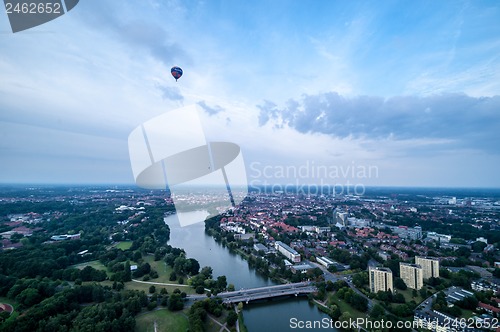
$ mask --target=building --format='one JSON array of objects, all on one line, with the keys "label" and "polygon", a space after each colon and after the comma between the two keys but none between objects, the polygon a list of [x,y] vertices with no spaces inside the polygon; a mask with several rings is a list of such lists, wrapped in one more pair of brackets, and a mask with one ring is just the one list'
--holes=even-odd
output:
[{"label": "building", "polygon": [[345,212],[339,209],[334,209],[333,212],[333,218],[334,222],[337,226],[338,227],[347,227],[348,225],[348,219],[349,213],[347,212]]},{"label": "building", "polygon": [[479,302],[477,307],[478,309],[482,309],[489,313],[489,314],[493,314],[498,315],[499,312],[500,314],[500,308],[496,307],[493,306],[482,302]]},{"label": "building", "polygon": [[255,243],[257,244],[254,244],[253,248],[255,249],[253,250],[259,251],[263,251],[265,255],[266,254],[269,253],[269,249],[267,247],[260,243]]},{"label": "building", "polygon": [[410,227],[403,226],[399,226],[397,227],[391,227],[391,228],[395,234],[396,233],[400,238],[404,238],[414,240],[421,239],[422,237],[422,230],[420,226],[416,226],[412,228]]},{"label": "building", "polygon": [[276,249],[287,258],[294,263],[297,263],[301,261],[301,257],[299,253],[298,252],[287,245],[280,241],[276,241],[275,246]]},{"label": "building", "polygon": [[327,268],[334,265],[335,263],[335,262],[326,257],[323,257],[320,256],[316,257],[317,262],[326,267]]},{"label": "building", "polygon": [[74,240],[76,240],[80,239],[80,234],[64,234],[62,235],[57,235],[51,236],[51,240],[54,241]]},{"label": "building", "polygon": [[435,258],[431,257],[416,256],[415,259],[415,264],[419,265],[422,267],[423,271],[423,277],[424,279],[428,279],[432,277],[439,278],[439,260]]},{"label": "building", "polygon": [[449,306],[450,306],[455,303],[463,300],[466,298],[474,296],[473,295],[473,293],[468,291],[461,288],[454,287],[453,289],[446,294],[446,300]]},{"label": "building", "polygon": [[236,233],[238,234],[234,234],[234,238],[238,240],[247,241],[255,238],[255,234],[254,233],[250,233],[242,234]]},{"label": "building", "polygon": [[492,285],[488,283],[484,282],[477,281],[473,281],[472,280],[471,285],[472,290],[477,291],[491,291],[495,293],[497,292],[498,288],[496,285]]},{"label": "building", "polygon": [[486,238],[482,237],[478,237],[477,239],[476,237],[476,242],[482,242],[486,244],[488,244],[488,240]]},{"label": "building", "polygon": [[404,263],[400,263],[400,276],[403,280],[408,288],[419,290],[423,287],[423,269],[420,265],[414,264]]},{"label": "building", "polygon": [[427,239],[433,240],[440,243],[449,243],[449,242],[451,239],[451,235],[441,234],[434,232],[428,232],[427,235]]},{"label": "building", "polygon": [[306,263],[302,264],[299,264],[291,266],[290,268],[293,273],[307,273],[307,271],[314,269],[314,267]]},{"label": "building", "polygon": [[347,225],[350,225],[348,226],[356,228],[369,227],[371,224],[371,220],[367,219],[361,219],[353,217],[348,217],[347,220]]},{"label": "building", "polygon": [[389,268],[377,267],[369,267],[369,276],[370,290],[372,293],[376,293],[379,291],[393,291],[393,277],[392,272]]}]

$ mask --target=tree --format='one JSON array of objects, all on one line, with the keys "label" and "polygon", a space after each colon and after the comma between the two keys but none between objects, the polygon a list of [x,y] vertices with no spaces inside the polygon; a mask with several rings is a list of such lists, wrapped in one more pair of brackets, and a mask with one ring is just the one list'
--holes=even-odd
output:
[{"label": "tree", "polygon": [[184,306],[184,303],[181,297],[180,293],[174,293],[170,295],[168,302],[168,309],[171,311],[175,311],[182,310]]},{"label": "tree", "polygon": [[0,324],[10,317],[10,313],[5,311],[1,311],[3,312],[0,312]]},{"label": "tree", "polygon": [[200,272],[201,275],[202,273],[205,277],[205,279],[211,279],[213,271],[211,267],[207,266],[204,266]]},{"label": "tree", "polygon": [[394,295],[393,294],[393,299],[391,300],[395,303],[405,303],[405,298],[402,293],[398,293]]},{"label": "tree", "polygon": [[217,288],[221,291],[225,290],[226,286],[227,288],[227,283],[226,276],[222,275],[224,276],[218,276],[217,279]]},{"label": "tree", "polygon": [[199,262],[195,259],[191,258],[189,259],[190,265],[189,270],[186,272],[189,273],[191,275],[197,275],[199,272],[200,267]]},{"label": "tree", "polygon": [[427,291],[426,287],[422,287],[419,291],[419,293],[421,297],[422,299],[423,297],[423,299],[427,297]]},{"label": "tree", "polygon": [[481,241],[477,241],[472,244],[472,250],[475,252],[482,252],[487,245],[487,244]]},{"label": "tree", "polygon": [[347,312],[343,312],[339,318],[339,321],[343,322],[347,322],[346,326],[348,326],[347,331],[352,331],[351,324],[351,322],[353,321],[353,317],[352,316],[349,312],[345,311]]},{"label": "tree", "polygon": [[369,316],[375,320],[379,320],[385,315],[385,311],[383,307],[381,305],[377,304],[375,304],[372,309]]},{"label": "tree", "polygon": [[142,255],[140,251],[135,251],[133,255],[133,261],[138,262],[142,259]]},{"label": "tree", "polygon": [[151,294],[156,292],[156,289],[154,285],[151,285],[149,288],[149,293],[151,293]]},{"label": "tree", "polygon": [[394,280],[394,286],[399,289],[402,290],[406,290],[407,288],[407,286],[403,279],[399,278],[396,277]]},{"label": "tree", "polygon": [[368,273],[364,271],[365,272],[363,272],[356,274],[352,277],[352,281],[354,285],[358,288],[362,288],[364,285],[368,285],[369,281]]},{"label": "tree", "polygon": [[26,288],[26,289],[22,291],[18,296],[17,294],[16,300],[25,307],[28,308],[40,302],[42,299],[37,289],[31,288]]},{"label": "tree", "polygon": [[23,238],[23,235],[19,233],[15,233],[11,235],[10,240],[12,243],[16,243],[19,242],[20,239]]},{"label": "tree", "polygon": [[356,309],[362,312],[366,312],[368,309],[368,300],[364,297],[356,293],[354,293],[351,298],[351,300],[350,304]]},{"label": "tree", "polygon": [[131,271],[130,262],[127,260],[124,267],[123,281],[126,282],[131,281]]},{"label": "tree", "polygon": [[234,326],[238,319],[238,315],[234,311],[230,311],[228,314],[226,321],[229,326]]}]

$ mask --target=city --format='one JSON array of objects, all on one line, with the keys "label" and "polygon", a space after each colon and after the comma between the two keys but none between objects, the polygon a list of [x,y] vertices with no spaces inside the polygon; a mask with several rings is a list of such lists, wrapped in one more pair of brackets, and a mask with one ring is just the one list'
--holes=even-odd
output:
[{"label": "city", "polygon": [[[243,287],[229,275],[213,277],[214,269],[208,266],[200,270],[199,257],[187,257],[183,248],[176,249],[166,244],[177,227],[162,221],[174,216],[174,205],[166,192],[120,187],[30,187],[13,186],[1,188],[0,207],[2,212],[0,270],[4,272],[0,297],[18,315],[23,312],[29,314],[51,299],[51,295],[80,284],[105,287],[99,292],[142,292],[144,309],[135,308],[138,320],[163,306],[172,312],[189,310],[205,299],[219,299],[220,309],[208,315],[222,326],[235,318],[228,319],[231,306],[238,306],[241,317],[254,305],[278,298],[304,296],[334,322],[365,321],[357,328],[368,329],[375,322],[405,322],[420,330],[466,331],[496,329],[500,309],[500,262],[499,246],[500,194],[498,190],[467,190],[408,188],[367,188],[364,196],[297,192],[268,192],[254,188],[240,206],[206,220],[200,230],[226,251],[235,253],[268,282],[267,286]],[[53,250],[61,246],[68,252],[54,260],[48,258],[41,262],[31,257],[29,270],[24,270],[9,257],[27,257],[40,250]],[[43,293],[29,285],[28,279],[17,279],[15,276],[58,284],[52,293]],[[207,209],[213,209],[219,193],[214,192],[212,198],[204,197]],[[235,322],[245,328],[241,318]],[[11,324],[22,324],[10,318]],[[191,318],[188,326],[195,329]]]},{"label": "city", "polygon": [[500,331],[500,2],[496,0],[343,1],[339,0],[129,0],[5,0],[0,15],[0,325],[0,332],[423,332]]}]

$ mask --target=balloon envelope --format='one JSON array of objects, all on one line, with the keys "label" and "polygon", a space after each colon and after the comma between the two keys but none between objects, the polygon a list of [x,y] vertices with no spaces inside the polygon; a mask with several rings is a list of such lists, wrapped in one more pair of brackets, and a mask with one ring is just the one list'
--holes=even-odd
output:
[{"label": "balloon envelope", "polygon": [[177,80],[178,79],[183,75],[183,70],[179,67],[175,66],[171,68],[171,73],[173,77]]}]

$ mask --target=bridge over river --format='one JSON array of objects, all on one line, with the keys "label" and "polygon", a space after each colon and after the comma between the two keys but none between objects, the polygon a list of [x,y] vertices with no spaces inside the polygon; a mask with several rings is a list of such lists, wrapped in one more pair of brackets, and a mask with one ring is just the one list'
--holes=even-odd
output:
[{"label": "bridge over river", "polygon": [[[221,298],[225,304],[229,304],[243,302],[247,303],[251,301],[271,298],[283,296],[306,294],[312,293],[317,291],[317,288],[308,282],[302,282],[298,283],[292,283],[280,285],[238,290],[238,291],[218,293],[217,297]],[[189,296],[189,298],[195,299],[207,298],[204,296]]]}]

